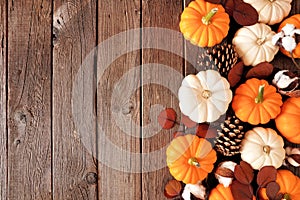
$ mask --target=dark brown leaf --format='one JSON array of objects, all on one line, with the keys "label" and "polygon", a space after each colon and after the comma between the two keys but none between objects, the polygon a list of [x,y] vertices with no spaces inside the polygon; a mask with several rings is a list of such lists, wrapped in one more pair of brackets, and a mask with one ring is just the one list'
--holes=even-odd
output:
[{"label": "dark brown leaf", "polygon": [[220,4],[225,0],[206,0],[204,1],[216,4]]},{"label": "dark brown leaf", "polygon": [[238,63],[229,71],[228,78],[228,80],[230,84],[231,87],[234,87],[241,79],[243,73],[244,67],[244,65],[242,61]]},{"label": "dark brown leaf", "polygon": [[165,129],[169,129],[173,128],[176,122],[176,115],[177,117],[175,110],[171,108],[166,108],[165,110],[161,111],[161,112],[158,117],[158,122],[164,130]]},{"label": "dark brown leaf", "polygon": [[246,77],[248,79],[253,78],[257,78],[262,79],[266,78],[272,74],[274,68],[273,65],[267,62],[263,62],[255,66],[247,72]]},{"label": "dark brown leaf", "polygon": [[191,128],[196,126],[197,124],[197,123],[193,121],[187,116],[182,114],[181,121],[187,128]]},{"label": "dark brown leaf", "polygon": [[234,176],[234,175],[233,171],[227,168],[221,167],[219,166],[216,171],[215,174],[217,174],[217,175],[229,178],[233,178]]},{"label": "dark brown leaf", "polygon": [[271,182],[267,184],[266,189],[266,193],[269,199],[271,200],[275,200],[280,189],[280,188],[279,184],[274,181],[275,182]]},{"label": "dark brown leaf", "polygon": [[176,180],[171,180],[166,184],[165,188],[164,193],[167,198],[173,198],[179,195],[180,195],[182,188],[182,186],[180,182]]},{"label": "dark brown leaf", "polygon": [[233,17],[237,23],[243,26],[248,26],[253,25],[258,22],[258,14],[256,10],[249,4],[239,0],[237,1],[235,1],[235,6],[233,12]]},{"label": "dark brown leaf", "polygon": [[225,10],[231,17],[233,14],[233,13],[235,6],[234,0],[228,0],[226,1],[222,4],[225,9]]},{"label": "dark brown leaf", "polygon": [[293,154],[289,156],[294,159],[297,163],[300,163],[300,155],[298,154]]},{"label": "dark brown leaf", "polygon": [[259,172],[258,171],[257,180],[257,184],[261,187],[263,188],[267,186],[268,183],[276,181],[277,173],[277,169],[272,166],[266,166],[262,168],[261,168]]},{"label": "dark brown leaf", "polygon": [[247,163],[243,161],[241,161],[240,165],[237,165],[235,166],[234,175],[237,180],[243,184],[250,184],[252,181],[254,176],[254,172],[252,166]]},{"label": "dark brown leaf", "polygon": [[208,124],[204,123],[200,124],[199,124],[196,129],[196,134],[198,137],[205,138],[215,138],[218,134],[217,135],[217,130],[213,128],[209,128],[210,126]]},{"label": "dark brown leaf", "polygon": [[252,200],[253,198],[253,189],[251,185],[247,184],[243,184],[236,180],[234,180],[231,185],[231,189],[234,199],[239,200]]}]

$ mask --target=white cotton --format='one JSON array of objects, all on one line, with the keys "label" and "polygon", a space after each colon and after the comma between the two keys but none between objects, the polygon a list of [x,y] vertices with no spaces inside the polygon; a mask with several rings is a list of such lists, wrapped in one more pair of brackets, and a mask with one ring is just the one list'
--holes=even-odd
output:
[{"label": "white cotton", "polygon": [[293,37],[289,36],[284,36],[286,37],[282,38],[282,45],[284,49],[290,52],[291,52],[295,49],[297,45],[295,39]]},{"label": "white cotton", "polygon": [[205,199],[206,193],[206,188],[201,184],[186,184],[186,185],[182,194],[183,199],[186,200],[190,200],[191,198],[191,194],[192,194],[196,197],[201,199]]}]

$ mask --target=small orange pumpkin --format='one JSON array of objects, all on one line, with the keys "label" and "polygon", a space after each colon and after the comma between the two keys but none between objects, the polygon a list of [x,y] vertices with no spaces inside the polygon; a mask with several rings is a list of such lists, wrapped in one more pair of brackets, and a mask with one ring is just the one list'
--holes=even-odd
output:
[{"label": "small orange pumpkin", "polygon": [[276,88],[273,86],[268,84],[267,80],[261,80],[253,78],[246,81],[246,83],[240,85],[236,90],[234,98],[233,97],[232,107],[237,117],[241,120],[249,123],[253,125],[269,123],[270,119],[274,119],[281,111],[280,107],[283,103],[282,102],[282,98],[280,94],[276,92]]},{"label": "small orange pumpkin", "polygon": [[277,117],[275,120],[277,129],[278,129],[283,136],[289,141],[295,143],[300,144],[300,97],[296,98],[297,97],[292,97],[287,100],[284,103],[282,107],[281,112]]},{"label": "small orange pumpkin", "polygon": [[[292,24],[298,29],[300,29],[300,14],[296,14],[286,19],[281,23],[279,27],[278,32],[280,32],[285,25],[288,24]],[[293,57],[296,58],[300,58],[300,43],[298,43],[296,47],[293,51]],[[282,48],[280,48],[280,51],[287,56],[291,57],[290,53],[284,49]]]},{"label": "small orange pumpkin", "polygon": [[[300,178],[296,176],[291,172],[288,170],[278,170],[277,173],[277,177],[276,181],[279,185],[280,186],[280,190],[279,193],[281,193],[284,195],[284,199],[295,200],[296,200],[300,199]],[[259,190],[260,199],[265,200],[269,200],[269,199],[266,194],[266,190],[267,189],[263,188]]]},{"label": "small orange pumpkin", "polygon": [[167,164],[172,175],[176,180],[181,181],[187,184],[195,184],[199,181],[201,181],[206,178],[208,174],[213,170],[214,164],[217,158],[215,150],[213,150],[211,145],[206,139],[200,138],[194,135],[188,134],[189,135],[179,136],[172,140],[166,151],[167,157]]},{"label": "small orange pumpkin", "polygon": [[219,184],[210,192],[209,199],[210,200],[234,200],[230,187],[224,187],[223,184]]},{"label": "small orange pumpkin", "polygon": [[215,45],[220,43],[227,36],[229,29],[229,21],[230,23],[229,15],[226,13],[224,8],[219,4],[214,4],[207,2],[204,0],[195,0],[190,3],[184,10],[181,16],[180,26],[180,30],[183,34],[186,39],[191,41],[191,43],[197,45],[201,47],[211,47]]}]

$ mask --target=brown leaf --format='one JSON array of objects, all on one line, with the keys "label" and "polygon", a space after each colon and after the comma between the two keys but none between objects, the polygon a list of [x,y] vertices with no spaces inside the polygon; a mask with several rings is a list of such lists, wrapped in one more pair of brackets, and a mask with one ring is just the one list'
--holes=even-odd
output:
[{"label": "brown leaf", "polygon": [[234,175],[237,180],[243,184],[250,184],[252,181],[254,176],[254,172],[253,169],[250,164],[247,163],[243,161],[241,161],[240,165],[237,165],[235,166]]},{"label": "brown leaf", "polygon": [[273,65],[267,62],[263,62],[259,64],[250,69],[247,73],[246,76],[247,79],[253,78],[257,78],[262,79],[266,78],[272,74],[274,68]]},{"label": "brown leaf", "polygon": [[181,122],[188,128],[191,128],[196,126],[197,124],[197,123],[193,121],[187,116],[182,114]]},{"label": "brown leaf", "polygon": [[258,22],[258,14],[257,12],[251,5],[240,0],[235,0],[235,6],[233,12],[233,17],[237,23],[243,26],[248,26],[253,25]]},{"label": "brown leaf", "polygon": [[229,178],[233,178],[234,176],[234,175],[233,171],[227,168],[221,167],[219,166],[216,171],[215,174],[217,174],[217,175]]},{"label": "brown leaf", "polygon": [[275,182],[271,182],[267,184],[266,189],[266,193],[269,199],[271,200],[275,200],[280,189],[280,188],[279,184],[274,181]]},{"label": "brown leaf", "polygon": [[182,186],[180,182],[176,180],[170,180],[165,186],[164,195],[168,198],[173,198],[179,195],[180,195],[182,188]]},{"label": "brown leaf", "polygon": [[241,79],[243,73],[244,67],[244,65],[242,61],[238,63],[229,71],[228,78],[228,80],[230,84],[231,87],[234,87]]},{"label": "brown leaf", "polygon": [[225,9],[225,10],[231,17],[233,15],[233,11],[235,7],[235,3],[234,0],[228,0],[226,1],[222,4]]},{"label": "brown leaf", "polygon": [[261,187],[263,188],[267,186],[268,183],[276,181],[277,173],[277,169],[272,166],[266,166],[262,168],[261,168],[257,175],[257,184]]},{"label": "brown leaf", "polygon": [[218,134],[216,129],[214,128],[209,128],[210,126],[208,124],[204,123],[197,125],[196,134],[197,136],[203,138],[215,138]]},{"label": "brown leaf", "polygon": [[239,200],[252,200],[253,198],[253,189],[251,185],[247,184],[243,184],[236,180],[234,180],[231,185],[231,189],[234,199]]},{"label": "brown leaf", "polygon": [[293,154],[289,156],[294,159],[297,163],[300,163],[300,155],[298,154]]},{"label": "brown leaf", "polygon": [[216,4],[219,4],[223,2],[225,0],[206,0],[204,1],[208,2]]},{"label": "brown leaf", "polygon": [[173,128],[176,122],[176,118],[177,116],[175,110],[171,108],[166,108],[165,110],[161,111],[161,112],[158,117],[158,122],[164,130],[165,129],[169,129]]}]

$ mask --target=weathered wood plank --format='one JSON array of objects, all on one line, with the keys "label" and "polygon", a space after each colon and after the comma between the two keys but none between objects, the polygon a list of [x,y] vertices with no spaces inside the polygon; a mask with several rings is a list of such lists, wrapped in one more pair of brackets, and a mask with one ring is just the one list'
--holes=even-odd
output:
[{"label": "weathered wood plank", "polygon": [[[74,87],[79,87],[74,83],[76,78],[83,74],[79,74],[81,65],[86,57],[96,44],[96,0],[54,0],[53,31],[53,41],[54,45],[53,52],[53,125],[53,199],[97,199],[97,165],[92,154],[87,151],[81,140],[82,134],[91,138],[91,148],[95,148],[96,144],[95,137],[95,128],[90,129],[87,133],[81,133],[77,130],[81,124],[75,124],[72,109],[75,106],[83,107],[84,99],[83,95],[78,93],[79,105],[73,105],[74,99],[73,93]],[[89,78],[87,82],[93,80]]]},{"label": "weathered wood plank", "polygon": [[0,39],[1,43],[0,50],[0,194],[1,198],[6,199],[7,197],[7,141],[6,118],[6,85],[7,87],[6,80],[6,74],[7,62],[6,58],[7,52],[7,23],[6,19],[7,9],[7,4],[5,1],[1,1],[0,4]]},{"label": "weathered wood plank", "polygon": [[51,2],[40,0],[32,1],[28,0],[20,1],[9,0],[8,3],[8,186],[8,199],[51,199],[51,97]]},{"label": "weathered wood plank", "polygon": [[[144,30],[147,27],[159,27],[166,28],[166,30],[160,31],[153,30],[151,31],[143,30],[142,35],[142,41],[144,46],[151,46],[153,49],[143,49],[142,56],[142,80],[144,85],[142,89],[142,102],[143,136],[142,151],[144,155],[142,161],[143,172],[142,179],[142,187],[143,199],[164,199],[164,187],[168,180],[172,179],[166,164],[166,160],[165,151],[178,127],[168,131],[161,129],[157,122],[157,117],[162,107],[166,108],[171,107],[175,109],[179,115],[179,109],[177,96],[177,92],[181,83],[183,70],[183,41],[179,29],[179,17],[184,3],[180,0],[169,1],[167,0],[156,1],[144,0],[142,7],[142,26]],[[155,105],[159,104],[161,108]],[[160,50],[162,47],[164,51]]]},{"label": "weathered wood plank", "polygon": [[[140,82],[140,30],[133,31],[130,29],[139,28],[140,24],[140,0],[129,1],[119,0],[100,0],[98,10],[99,15],[98,22],[99,49],[98,56],[97,75],[98,86],[97,93],[98,139],[99,185],[98,189],[99,193],[99,199],[141,199],[141,184],[140,145],[140,94],[139,90]],[[104,42],[109,39],[109,42]]]}]

